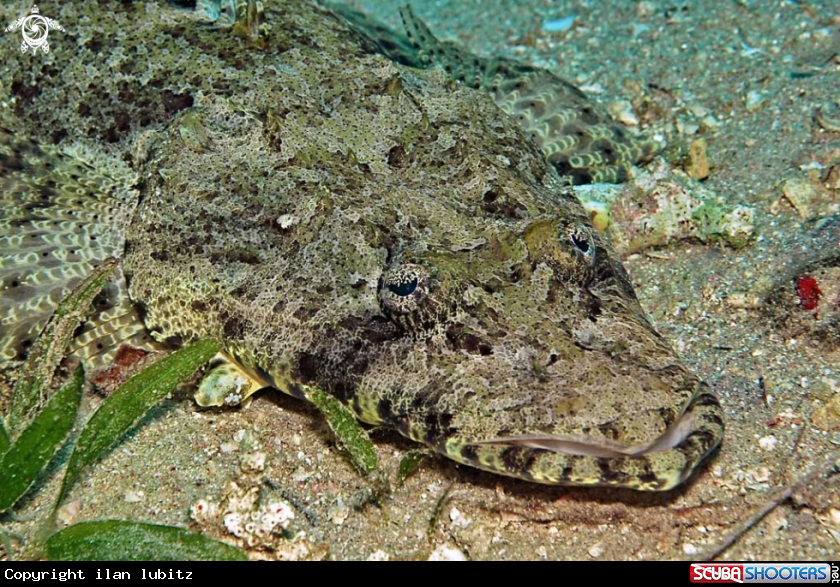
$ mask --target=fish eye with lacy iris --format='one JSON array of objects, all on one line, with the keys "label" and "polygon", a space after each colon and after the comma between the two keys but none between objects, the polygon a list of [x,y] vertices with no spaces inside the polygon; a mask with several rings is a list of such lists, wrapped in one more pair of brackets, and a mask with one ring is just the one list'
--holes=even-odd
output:
[{"label": "fish eye with lacy iris", "polygon": [[[106,368],[122,344],[154,351],[213,336],[225,345],[200,385],[197,401],[204,405],[232,405],[267,387],[301,398],[313,387],[336,397],[364,422],[389,427],[453,460],[494,473],[545,484],[618,487],[661,492],[683,483],[717,447],[723,436],[722,411],[711,389],[689,370],[647,319],[625,270],[607,240],[593,228],[570,183],[623,181],[631,168],[655,154],[655,141],[624,128],[574,86],[548,71],[506,59],[480,57],[453,43],[439,41],[407,6],[402,9],[404,32],[392,31],[354,12],[292,0],[265,4],[255,41],[235,27],[209,26],[195,10],[168,8],[167,19],[129,18],[143,3],[122,4],[100,12],[94,2],[76,5],[79,14],[96,10],[97,45],[51,52],[50,60],[9,57],[9,74],[27,80],[15,111],[3,114],[0,138],[0,356],[4,362],[20,361],[57,304],[91,269],[108,257],[120,258],[120,270],[74,341],[73,352],[93,368]],[[80,72],[91,64],[110,72],[106,57],[118,49],[130,53],[143,46],[148,54],[92,92],[80,87]],[[77,34],[84,36],[85,19],[76,17]],[[24,91],[40,87],[37,100]]]}]

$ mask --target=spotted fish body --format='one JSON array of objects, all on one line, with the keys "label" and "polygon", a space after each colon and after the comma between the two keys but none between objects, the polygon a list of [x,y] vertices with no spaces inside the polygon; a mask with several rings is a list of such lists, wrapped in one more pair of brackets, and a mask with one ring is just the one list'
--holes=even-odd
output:
[{"label": "spotted fish body", "polygon": [[477,56],[456,43],[440,41],[414,13],[408,4],[400,10],[406,33],[405,38],[386,29],[364,16],[342,7],[336,9],[374,42],[378,50],[396,61],[416,67],[440,66],[454,79],[470,87],[487,91],[499,107],[517,121],[529,137],[535,141],[549,162],[563,175],[570,178],[573,184],[586,184],[594,182],[617,183],[626,180],[633,165],[649,161],[658,149],[658,144],[650,136],[635,133],[613,120],[604,108],[591,100],[578,88],[549,71],[510,59],[498,57],[488,58]]},{"label": "spotted fish body", "polygon": [[[226,355],[255,379],[301,398],[308,387],[321,389],[340,399],[365,422],[391,427],[457,461],[500,474],[545,483],[666,490],[684,481],[720,442],[723,430],[720,407],[708,387],[689,371],[645,318],[625,271],[606,242],[592,228],[569,187],[537,147],[485,91],[451,84],[439,70],[416,70],[370,53],[364,40],[341,19],[303,0],[288,0],[279,12],[265,12],[270,33],[258,49],[228,32],[196,26],[183,14],[169,9],[142,26],[132,26],[130,5],[112,14],[123,44],[179,48],[160,57],[154,72],[136,72],[145,82],[124,89],[146,100],[188,93],[195,102],[176,111],[149,113],[150,124],[133,129],[110,152],[85,136],[110,136],[107,116],[88,121],[90,128],[65,138],[68,145],[87,143],[86,164],[71,147],[23,147],[7,140],[3,172],[8,193],[46,195],[13,200],[0,221],[11,232],[72,212],[90,224],[89,234],[101,234],[94,203],[116,204],[121,222],[106,225],[119,233],[103,256],[118,248],[131,305],[155,340],[168,345],[210,336],[224,339]],[[47,280],[33,278],[46,261],[64,253],[62,223],[38,235],[40,259],[4,256],[3,263],[17,266],[16,280],[37,291]],[[37,123],[75,90],[58,81],[51,105],[30,103],[7,123],[43,142]],[[10,340],[11,326],[26,313],[19,294],[4,280],[0,300],[5,320],[0,340]],[[72,200],[59,180],[72,168],[85,177],[111,177],[114,181],[84,181]],[[208,71],[212,63],[216,76],[189,76],[168,87],[179,72]],[[84,53],[59,64],[71,70]],[[110,104],[87,98],[92,107],[107,110]],[[108,296],[105,306],[123,307]],[[61,264],[53,280],[61,283]]]}]

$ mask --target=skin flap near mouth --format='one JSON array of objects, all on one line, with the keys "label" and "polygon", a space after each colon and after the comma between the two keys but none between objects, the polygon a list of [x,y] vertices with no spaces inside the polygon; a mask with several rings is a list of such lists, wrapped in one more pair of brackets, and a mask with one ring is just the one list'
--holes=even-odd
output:
[{"label": "skin flap near mouth", "polygon": [[522,435],[506,437],[501,437],[473,443],[477,445],[503,445],[528,447],[577,456],[588,456],[600,458],[617,458],[631,456],[639,456],[658,453],[674,448],[684,441],[689,434],[695,429],[696,425],[691,414],[686,413],[663,434],[648,444],[630,446],[604,438],[595,438],[580,436],[531,435]]}]

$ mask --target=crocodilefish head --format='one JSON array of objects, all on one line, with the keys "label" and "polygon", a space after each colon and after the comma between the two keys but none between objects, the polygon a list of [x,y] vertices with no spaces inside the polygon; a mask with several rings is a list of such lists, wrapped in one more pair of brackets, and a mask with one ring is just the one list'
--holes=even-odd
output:
[{"label": "crocodilefish head", "polygon": [[[365,421],[386,424],[458,461],[498,473],[549,484],[610,485],[663,490],[682,482],[719,441],[721,426],[717,402],[695,375],[688,371],[643,314],[626,273],[603,240],[582,216],[566,213],[512,221],[483,221],[484,242],[467,252],[432,248],[413,254],[408,250],[394,252],[380,278],[377,291],[380,314],[388,319],[390,339],[378,342],[379,350],[364,359],[356,381],[344,388],[343,397]],[[366,332],[364,326],[353,326],[356,335]]]}]

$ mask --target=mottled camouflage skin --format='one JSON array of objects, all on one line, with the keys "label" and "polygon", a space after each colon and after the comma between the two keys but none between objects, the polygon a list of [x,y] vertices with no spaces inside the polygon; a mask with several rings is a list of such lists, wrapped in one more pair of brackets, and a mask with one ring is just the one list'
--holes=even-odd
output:
[{"label": "mottled camouflage skin", "polygon": [[[319,387],[344,401],[363,421],[392,427],[456,460],[494,472],[544,483],[615,486],[661,491],[682,482],[719,443],[723,429],[718,402],[648,323],[622,266],[591,226],[569,187],[517,125],[484,91],[448,84],[440,71],[414,71],[367,52],[363,41],[338,18],[306,2],[290,0],[264,16],[271,32],[256,47],[246,40],[193,23],[183,13],[164,9],[136,22],[117,10],[124,40],[101,39],[122,47],[126,38],[149,36],[146,46],[163,85],[151,87],[149,100],[166,92],[190,96],[192,103],[135,128],[131,122],[113,148],[136,169],[136,183],[124,190],[140,194],[121,254],[130,297],[155,339],[174,344],[210,335],[223,338],[228,354],[258,378],[299,397],[305,385]],[[43,140],[32,115],[43,103],[18,113],[15,125]],[[208,58],[217,61],[215,77],[192,75],[190,68],[208,69]],[[70,81],[55,80],[58,95],[72,91]],[[108,109],[90,95],[91,108]],[[170,48],[154,62],[156,47]]]},{"label": "mottled camouflage skin", "polygon": [[530,138],[535,141],[548,161],[574,184],[586,184],[594,182],[619,183],[628,179],[632,165],[649,161],[660,147],[650,136],[633,132],[615,121],[602,106],[589,99],[580,89],[547,70],[503,57],[482,57],[468,51],[457,43],[439,41],[407,4],[400,10],[405,29],[405,36],[389,30],[368,17],[338,4],[335,9],[355,27],[383,54],[400,63],[422,68],[439,66],[452,78],[470,87],[487,91],[498,106],[515,120]]}]

